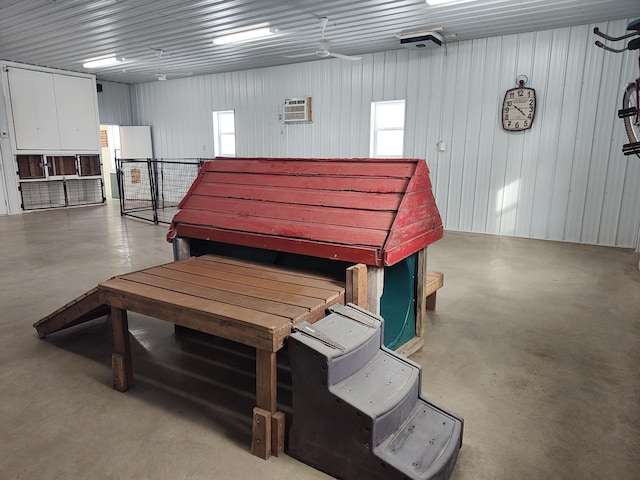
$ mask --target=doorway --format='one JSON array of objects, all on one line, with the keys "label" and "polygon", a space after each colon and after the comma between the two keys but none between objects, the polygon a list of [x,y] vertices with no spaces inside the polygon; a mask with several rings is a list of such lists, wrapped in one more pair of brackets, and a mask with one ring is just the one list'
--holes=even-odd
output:
[{"label": "doorway", "polygon": [[100,132],[101,152],[103,177],[105,188],[105,195],[108,201],[119,198],[118,187],[116,176],[116,161],[120,156],[120,144],[119,125],[100,125]]}]

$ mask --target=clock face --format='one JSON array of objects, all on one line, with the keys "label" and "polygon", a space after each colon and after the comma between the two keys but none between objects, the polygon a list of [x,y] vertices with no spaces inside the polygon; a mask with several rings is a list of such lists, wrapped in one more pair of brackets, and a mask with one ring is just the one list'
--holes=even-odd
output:
[{"label": "clock face", "polygon": [[535,117],[536,107],[536,96],[534,88],[521,87],[508,90],[505,95],[502,107],[502,124],[504,129],[510,131],[521,131],[531,128],[533,122]]}]

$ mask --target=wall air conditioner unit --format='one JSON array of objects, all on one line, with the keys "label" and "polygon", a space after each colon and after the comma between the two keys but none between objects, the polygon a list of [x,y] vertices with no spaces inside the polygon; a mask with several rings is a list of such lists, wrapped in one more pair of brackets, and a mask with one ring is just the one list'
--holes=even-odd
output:
[{"label": "wall air conditioner unit", "polygon": [[441,46],[444,42],[444,38],[441,34],[434,31],[425,31],[421,32],[416,32],[396,35],[400,40],[400,45],[405,48],[414,49],[426,48],[436,46]]},{"label": "wall air conditioner unit", "polygon": [[293,98],[285,99],[283,103],[282,118],[282,123],[312,123],[312,97],[297,97]]}]

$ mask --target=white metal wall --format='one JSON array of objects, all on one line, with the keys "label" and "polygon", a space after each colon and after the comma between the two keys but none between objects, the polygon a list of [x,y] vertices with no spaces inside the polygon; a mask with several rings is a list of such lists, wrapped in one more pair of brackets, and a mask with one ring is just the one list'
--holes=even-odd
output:
[{"label": "white metal wall", "polygon": [[[405,156],[426,158],[431,171],[436,199],[447,229],[627,247],[637,246],[640,217],[640,159],[621,155],[621,145],[626,142],[621,121],[616,116],[622,87],[635,73],[633,56],[608,54],[593,45],[592,25],[452,43],[445,48],[416,51],[401,50],[363,56],[363,61],[350,62],[333,59],[285,66],[135,85],[131,87],[133,123],[151,125],[156,157],[213,157],[212,110],[236,110],[237,156],[368,157],[370,101],[407,99]],[[532,130],[510,134],[501,129],[500,109],[504,91],[515,86],[516,76],[526,74],[538,95],[538,112]],[[277,119],[284,97],[312,95],[314,124],[282,126]],[[612,34],[624,32],[626,19],[599,26]],[[436,152],[437,141],[447,142],[446,152]]]},{"label": "white metal wall", "polygon": [[127,126],[132,125],[132,118],[130,94],[130,85],[121,83],[102,81],[97,82],[102,85],[102,92],[97,93],[99,111],[100,123],[104,125],[120,125]]},{"label": "white metal wall", "polygon": [[4,165],[2,159],[2,152],[0,148],[0,215],[6,215],[8,212],[8,201],[5,190],[4,169]]}]

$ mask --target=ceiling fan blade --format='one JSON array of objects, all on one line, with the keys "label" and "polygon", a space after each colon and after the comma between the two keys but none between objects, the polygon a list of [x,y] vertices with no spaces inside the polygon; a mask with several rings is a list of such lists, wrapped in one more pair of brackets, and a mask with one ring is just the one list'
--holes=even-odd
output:
[{"label": "ceiling fan blade", "polygon": [[314,52],[312,53],[299,54],[291,55],[283,55],[284,57],[289,58],[299,58],[311,56],[316,56],[316,53]]},{"label": "ceiling fan blade", "polygon": [[360,60],[363,58],[358,56],[353,56],[345,55],[337,53],[330,52],[329,55],[330,56],[346,60],[352,60],[350,61]]}]

